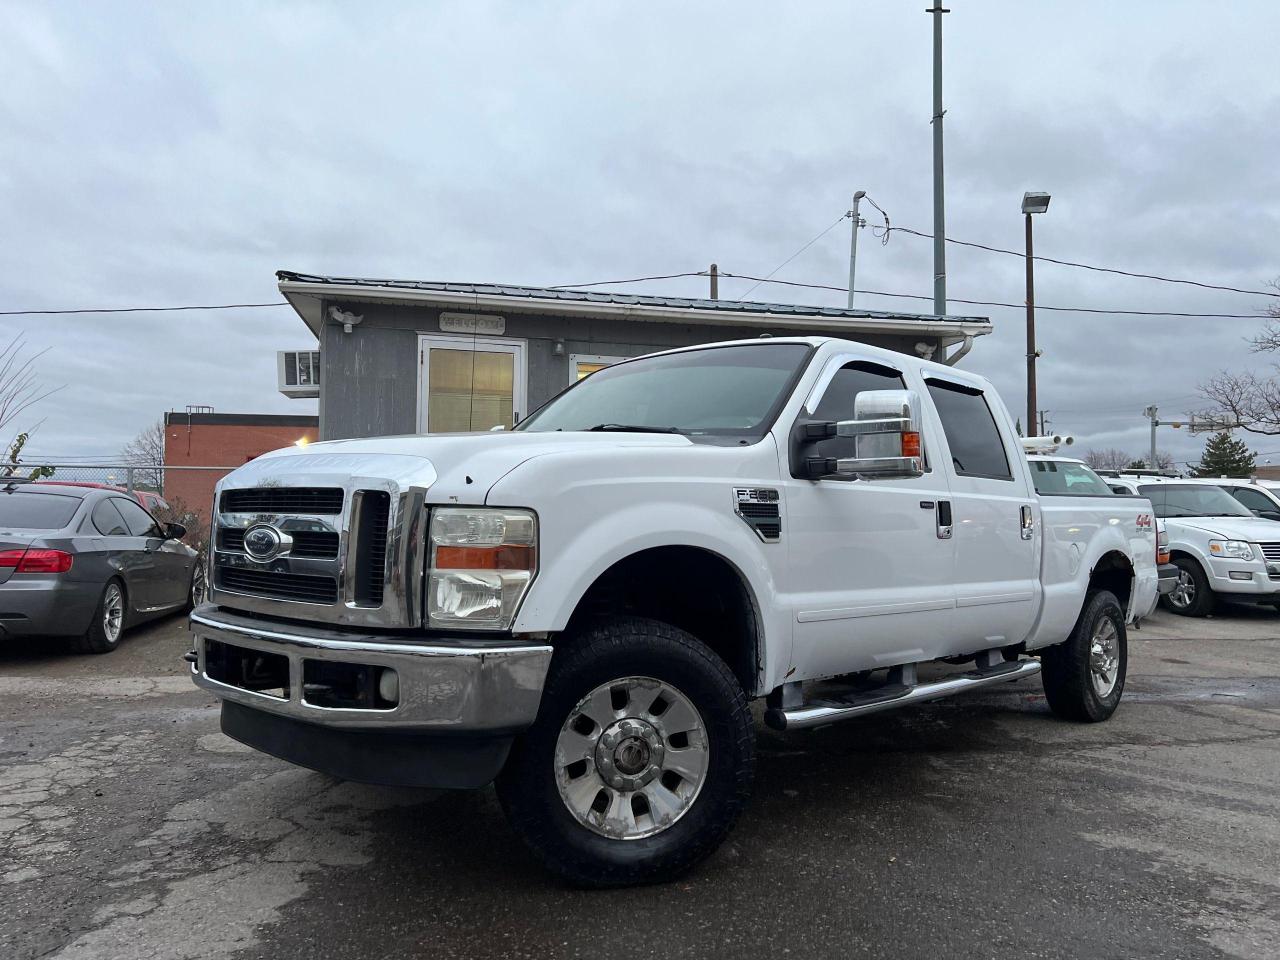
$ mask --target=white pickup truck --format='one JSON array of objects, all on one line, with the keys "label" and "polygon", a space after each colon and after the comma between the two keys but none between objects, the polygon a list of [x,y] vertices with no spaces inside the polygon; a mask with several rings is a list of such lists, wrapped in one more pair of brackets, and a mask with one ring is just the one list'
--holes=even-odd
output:
[{"label": "white pickup truck", "polygon": [[1151,612],[1157,592],[1155,533],[1147,500],[1114,496],[1037,495],[1009,415],[987,380],[970,373],[837,338],[761,339],[669,351],[603,368],[559,395],[510,432],[336,441],[276,451],[232,472],[217,486],[207,602],[191,617],[193,679],[222,700],[222,730],[256,749],[336,776],[373,783],[476,788],[496,779],[499,798],[516,832],[551,870],[576,884],[613,885],[672,878],[718,847],[747,801],[753,772],[752,699],[766,698],[765,722],[784,730],[814,727],[1041,673],[1052,712],[1074,720],[1103,721],[1117,708],[1126,678],[1126,624]]}]

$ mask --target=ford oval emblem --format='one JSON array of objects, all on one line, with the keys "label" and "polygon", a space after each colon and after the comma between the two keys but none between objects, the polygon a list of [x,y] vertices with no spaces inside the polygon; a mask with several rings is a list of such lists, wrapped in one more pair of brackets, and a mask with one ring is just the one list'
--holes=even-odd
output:
[{"label": "ford oval emblem", "polygon": [[257,525],[246,531],[243,542],[245,551],[251,558],[261,561],[266,561],[275,557],[280,550],[282,539],[279,531],[269,525]]}]

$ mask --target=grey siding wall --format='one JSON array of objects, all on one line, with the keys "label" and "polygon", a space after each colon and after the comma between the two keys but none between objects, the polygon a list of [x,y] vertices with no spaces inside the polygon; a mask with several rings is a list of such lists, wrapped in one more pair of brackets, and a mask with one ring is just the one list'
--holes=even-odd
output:
[{"label": "grey siding wall", "polygon": [[[341,309],[363,315],[364,320],[347,335],[339,324],[326,322],[321,339],[321,366],[320,439],[332,439],[414,433],[416,427],[419,377],[418,335],[440,334],[439,309],[412,306],[341,303]],[[528,393],[529,409],[519,411],[523,417],[570,384],[570,354],[584,354],[630,357],[679,346],[759,336],[757,329],[632,321],[618,318],[586,319],[505,312],[506,330],[502,337],[527,341]],[[920,337],[870,337],[859,334],[858,340],[909,353]],[[806,333],[780,325],[771,332],[778,336]],[[555,354],[556,343],[563,342],[563,354]]]}]

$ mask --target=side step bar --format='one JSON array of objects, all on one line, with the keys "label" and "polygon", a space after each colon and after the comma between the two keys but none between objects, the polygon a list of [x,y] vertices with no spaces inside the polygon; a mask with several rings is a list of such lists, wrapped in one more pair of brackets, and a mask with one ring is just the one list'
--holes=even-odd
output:
[{"label": "side step bar", "polygon": [[1041,665],[1037,659],[1022,659],[928,683],[921,683],[907,687],[897,686],[892,690],[878,689],[842,697],[813,700],[790,708],[772,708],[766,711],[765,721],[771,728],[779,730],[803,729],[826,725],[857,717],[899,708],[910,704],[931,701],[959,693],[1025,678],[1040,673]]}]

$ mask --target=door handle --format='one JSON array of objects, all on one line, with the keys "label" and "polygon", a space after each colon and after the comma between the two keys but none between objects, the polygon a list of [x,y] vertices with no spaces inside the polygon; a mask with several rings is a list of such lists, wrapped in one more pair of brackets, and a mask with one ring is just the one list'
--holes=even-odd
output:
[{"label": "door handle", "polygon": [[1022,505],[1020,509],[1020,520],[1021,538],[1024,540],[1032,540],[1034,529],[1034,519],[1032,509],[1030,505]]},{"label": "door handle", "polygon": [[953,528],[952,507],[951,502],[946,500],[938,500],[936,507],[936,534],[938,539],[951,539]]}]

